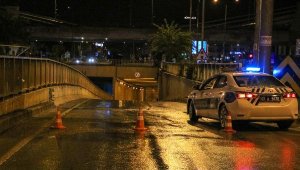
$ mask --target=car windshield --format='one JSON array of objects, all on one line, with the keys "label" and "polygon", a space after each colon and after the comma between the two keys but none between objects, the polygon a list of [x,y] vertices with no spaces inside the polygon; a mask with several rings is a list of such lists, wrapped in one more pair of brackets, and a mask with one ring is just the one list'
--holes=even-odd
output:
[{"label": "car windshield", "polygon": [[241,76],[234,76],[234,78],[236,82],[239,87],[259,86],[271,87],[284,86],[281,82],[274,77],[273,76],[261,75],[243,75]]}]

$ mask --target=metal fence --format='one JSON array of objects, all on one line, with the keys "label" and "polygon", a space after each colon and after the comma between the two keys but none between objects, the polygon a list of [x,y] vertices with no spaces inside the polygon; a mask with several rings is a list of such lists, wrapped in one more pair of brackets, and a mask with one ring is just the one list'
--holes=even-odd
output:
[{"label": "metal fence", "polygon": [[122,59],[118,59],[100,60],[94,59],[89,61],[89,59],[84,60],[76,59],[71,59],[73,60],[65,61],[61,61],[67,64],[71,64],[88,65],[103,65],[120,66],[147,66],[151,67],[155,66],[155,64],[153,60],[136,60]]},{"label": "metal fence", "polygon": [[211,63],[191,64],[187,64],[171,63],[163,62],[161,68],[162,66],[163,71],[179,76],[185,77],[185,78],[202,82],[202,81],[207,79],[214,75],[219,73],[224,72],[224,70],[238,71],[241,67],[242,66],[238,63]]},{"label": "metal fence", "polygon": [[37,89],[50,86],[61,85],[71,85],[78,86],[82,87],[86,89],[97,96],[108,96],[107,94],[92,83],[87,77],[77,70],[65,64],[52,60],[48,59],[28,58],[14,57],[0,56],[0,98],[3,98],[14,95],[19,94]]}]

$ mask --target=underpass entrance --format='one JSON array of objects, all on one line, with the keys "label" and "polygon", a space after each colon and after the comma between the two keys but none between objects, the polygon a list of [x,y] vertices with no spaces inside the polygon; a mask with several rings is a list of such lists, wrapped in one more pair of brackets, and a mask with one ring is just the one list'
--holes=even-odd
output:
[{"label": "underpass entrance", "polygon": [[93,83],[106,92],[112,95],[113,95],[113,78],[111,77],[89,77],[89,78]]}]

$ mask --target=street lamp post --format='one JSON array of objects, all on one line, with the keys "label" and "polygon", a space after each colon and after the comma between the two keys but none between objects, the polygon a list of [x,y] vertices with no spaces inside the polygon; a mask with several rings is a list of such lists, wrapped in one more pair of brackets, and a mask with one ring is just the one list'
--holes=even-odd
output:
[{"label": "street lamp post", "polygon": [[[204,33],[205,17],[205,0],[202,0],[202,7],[201,22],[201,38],[199,37],[201,41],[201,48],[203,48],[204,42]],[[199,11],[199,6],[201,2],[201,0],[198,0],[197,7],[197,33],[200,33],[199,26],[199,17],[200,19],[199,14],[200,14]],[[198,41],[197,44],[197,53],[199,52],[198,49]]]},{"label": "street lamp post", "polygon": [[151,0],[151,24],[155,23],[154,22],[154,17],[153,19],[154,11],[154,7],[153,9],[154,4],[154,0]]},{"label": "street lamp post", "polygon": [[205,18],[205,0],[202,0],[202,14],[201,29],[201,48],[203,48],[203,47],[204,41],[203,43],[204,39],[204,32]]},{"label": "street lamp post", "polygon": [[225,43],[227,28],[227,11],[228,9],[227,2],[226,0],[225,9],[224,23],[224,27],[223,40],[223,54],[222,54],[224,58],[225,56]]},{"label": "street lamp post", "polygon": [[[227,25],[227,21],[228,5],[228,0],[225,0],[225,10],[224,19],[224,23],[223,38],[223,49],[222,54],[224,58],[225,56],[225,51],[226,41]],[[214,0],[215,3],[219,2],[217,1],[219,0]],[[235,2],[239,2],[239,0],[235,0]]]},{"label": "street lamp post", "polygon": [[189,15],[190,13],[189,22],[189,32],[191,32],[191,28],[192,16],[192,0],[190,0],[190,8]]},{"label": "street lamp post", "polygon": [[58,1],[54,0],[54,17],[56,20],[57,16],[57,2]]}]

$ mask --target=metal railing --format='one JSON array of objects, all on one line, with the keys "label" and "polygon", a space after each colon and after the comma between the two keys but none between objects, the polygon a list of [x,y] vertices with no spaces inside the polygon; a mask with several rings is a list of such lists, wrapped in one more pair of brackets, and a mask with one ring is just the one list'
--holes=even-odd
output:
[{"label": "metal railing", "polygon": [[209,63],[193,64],[189,64],[185,63],[185,64],[174,63],[170,63],[164,62],[162,65],[162,70],[169,73],[173,74],[173,75],[185,77],[185,78],[202,82],[202,81],[207,79],[214,75],[219,73],[224,72],[224,70],[238,71],[241,67],[242,66],[238,63]]},{"label": "metal railing", "polygon": [[89,65],[103,65],[120,66],[147,66],[151,67],[155,66],[155,64],[153,60],[136,60],[122,59],[118,59],[100,60],[93,60],[93,62],[89,62],[88,59],[85,61],[77,59],[73,59],[72,61],[62,61],[67,64]]},{"label": "metal railing", "polygon": [[110,96],[96,86],[83,74],[77,70],[67,65],[53,60],[47,59],[15,57],[0,56],[0,98],[4,98],[45,87],[51,86],[62,85],[68,85],[79,86],[86,89],[95,95],[100,97],[107,98],[112,98]]}]

